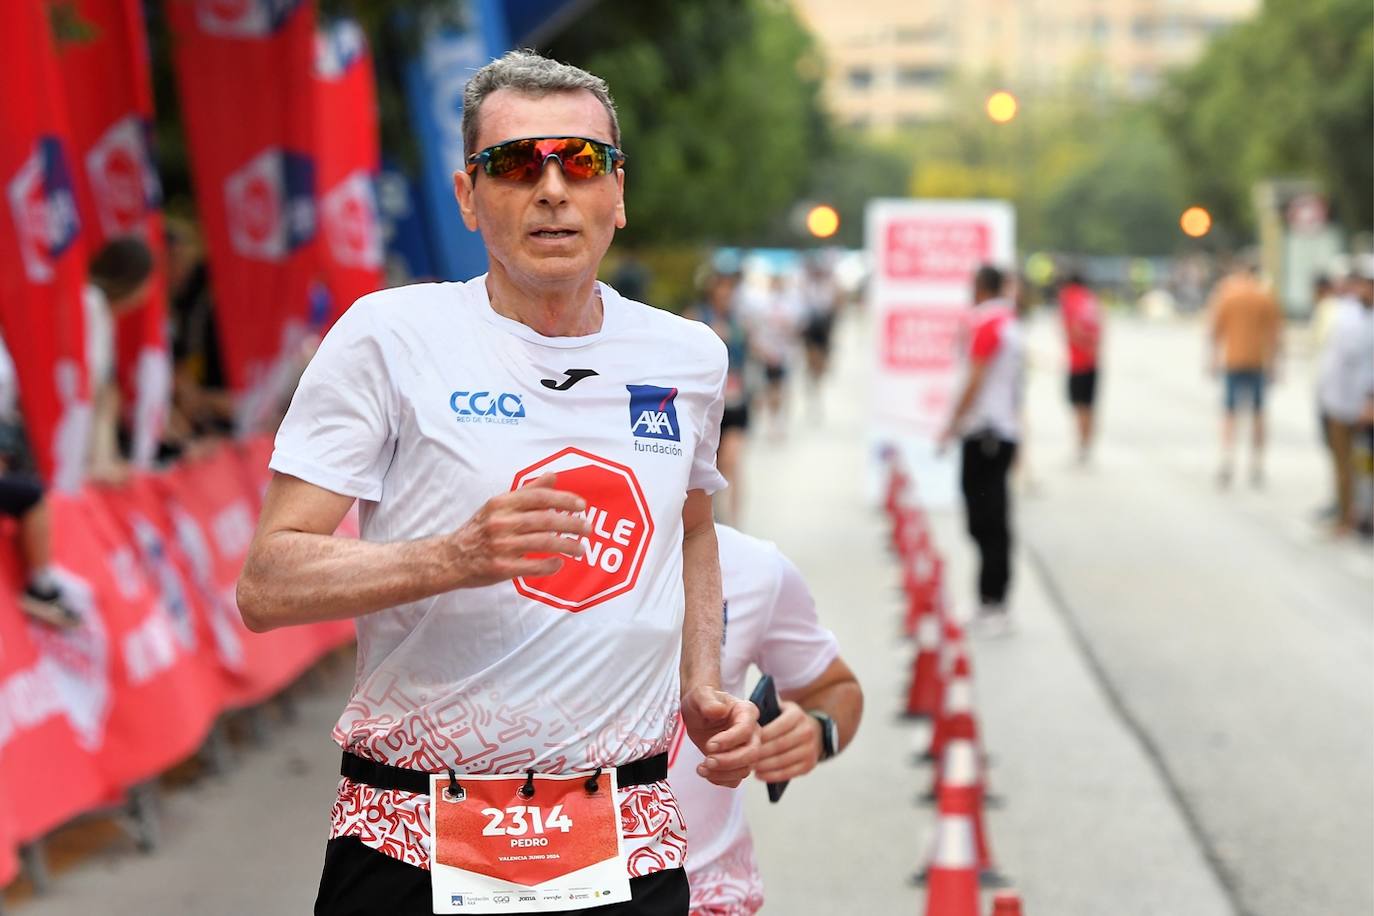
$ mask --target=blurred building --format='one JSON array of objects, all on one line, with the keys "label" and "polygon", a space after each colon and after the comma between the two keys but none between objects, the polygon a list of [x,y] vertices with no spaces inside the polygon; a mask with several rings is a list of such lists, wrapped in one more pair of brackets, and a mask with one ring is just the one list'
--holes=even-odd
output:
[{"label": "blurred building", "polygon": [[941,117],[948,109],[951,90],[961,78],[999,84],[1019,94],[1070,84],[1095,93],[1141,97],[1154,91],[1166,70],[1193,61],[1213,35],[1257,12],[1261,0],[791,0],[816,36],[826,58],[826,95],[829,106],[842,124],[883,129],[911,125]]}]

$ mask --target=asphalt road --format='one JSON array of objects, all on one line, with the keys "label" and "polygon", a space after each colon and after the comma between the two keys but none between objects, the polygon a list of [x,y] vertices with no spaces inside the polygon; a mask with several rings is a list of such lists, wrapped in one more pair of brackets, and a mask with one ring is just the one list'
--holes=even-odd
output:
[{"label": "asphalt road", "polygon": [[1367,544],[1330,541],[1312,520],[1313,511],[1329,500],[1330,482],[1313,421],[1312,368],[1295,333],[1270,407],[1271,442],[1265,486],[1217,488],[1219,391],[1204,375],[1201,329],[1189,321],[1153,324],[1121,319],[1110,329],[1103,408],[1104,434],[1096,464],[1086,472],[1069,466],[1068,413],[1061,403],[1059,344],[1050,321],[1037,327],[1031,380],[1032,480],[1020,514],[1025,552],[1051,586],[1126,721],[1156,763],[1240,913],[1258,916],[1324,916],[1374,912],[1374,683],[1374,556]]}]

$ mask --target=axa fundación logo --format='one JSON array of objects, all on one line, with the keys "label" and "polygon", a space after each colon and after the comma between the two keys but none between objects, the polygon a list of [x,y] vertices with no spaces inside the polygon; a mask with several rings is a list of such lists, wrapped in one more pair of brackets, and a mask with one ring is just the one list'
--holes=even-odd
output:
[{"label": "axa fundaci\u00f3n logo", "polygon": [[649,385],[627,385],[631,430],[635,439],[634,446],[636,451],[680,456],[683,452],[680,446],[671,444],[681,442],[680,429],[675,403],[678,389]]},{"label": "axa fundaci\u00f3n logo", "polygon": [[504,392],[455,390],[450,396],[449,405],[459,423],[483,423],[507,425],[515,425],[525,418],[526,412],[522,397],[516,393]]}]

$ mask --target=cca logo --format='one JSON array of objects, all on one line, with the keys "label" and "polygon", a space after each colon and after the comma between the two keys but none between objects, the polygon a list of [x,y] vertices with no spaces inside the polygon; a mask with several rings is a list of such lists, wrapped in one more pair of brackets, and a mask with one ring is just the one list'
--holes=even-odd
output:
[{"label": "cca logo", "polygon": [[494,393],[487,391],[454,391],[450,398],[450,406],[460,422],[471,422],[476,418],[487,418],[487,422],[514,422],[525,417],[526,413],[520,396],[508,392]]}]

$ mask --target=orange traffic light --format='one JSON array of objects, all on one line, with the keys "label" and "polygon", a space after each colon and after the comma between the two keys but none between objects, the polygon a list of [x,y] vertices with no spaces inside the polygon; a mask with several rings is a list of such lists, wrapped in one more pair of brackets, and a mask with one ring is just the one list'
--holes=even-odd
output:
[{"label": "orange traffic light", "polygon": [[1212,217],[1207,210],[1199,206],[1193,206],[1186,209],[1180,217],[1180,225],[1183,232],[1191,238],[1201,238],[1210,232],[1212,225]]},{"label": "orange traffic light", "polygon": [[1001,124],[1008,123],[1014,119],[1018,111],[1019,105],[1017,98],[1011,93],[1007,91],[996,91],[988,97],[986,103],[986,111],[989,118],[996,123]]},{"label": "orange traffic light", "polygon": [[823,239],[831,237],[838,231],[840,220],[838,212],[831,206],[822,204],[812,207],[806,215],[806,228],[814,237]]}]

